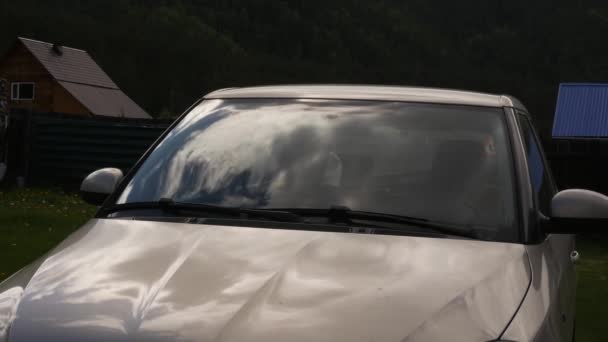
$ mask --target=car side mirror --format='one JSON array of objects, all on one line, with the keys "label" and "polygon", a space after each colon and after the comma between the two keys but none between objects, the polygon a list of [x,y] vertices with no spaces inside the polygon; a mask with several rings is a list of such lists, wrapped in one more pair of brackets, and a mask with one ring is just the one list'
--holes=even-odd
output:
[{"label": "car side mirror", "polygon": [[85,202],[95,205],[101,205],[110,194],[112,193],[123,177],[123,174],[121,170],[116,168],[103,168],[93,172],[86,177],[81,184],[80,191],[81,196]]},{"label": "car side mirror", "polygon": [[590,232],[602,232],[603,230],[608,233],[608,196],[593,191],[578,189],[572,189],[559,192],[553,198],[551,204],[552,216],[544,226],[543,231],[550,233],[564,233],[568,234]]}]

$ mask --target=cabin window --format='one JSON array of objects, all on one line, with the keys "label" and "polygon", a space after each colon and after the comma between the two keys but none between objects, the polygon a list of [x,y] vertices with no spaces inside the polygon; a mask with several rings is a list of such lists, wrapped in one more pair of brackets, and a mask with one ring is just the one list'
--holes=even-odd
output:
[{"label": "cabin window", "polygon": [[12,82],[11,97],[12,100],[34,100],[34,82]]}]

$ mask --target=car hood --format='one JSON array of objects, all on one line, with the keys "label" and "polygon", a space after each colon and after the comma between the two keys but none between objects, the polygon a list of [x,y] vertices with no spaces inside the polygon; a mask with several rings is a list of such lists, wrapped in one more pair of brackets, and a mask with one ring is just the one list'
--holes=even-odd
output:
[{"label": "car hood", "polygon": [[530,280],[530,271],[525,249],[522,245],[468,240],[236,227],[111,219],[100,219],[91,221],[44,258],[26,285],[10,280],[0,285],[0,341],[3,333],[12,341],[48,340],[77,341],[83,340],[220,341],[484,341],[498,337],[507,325],[524,296]]}]

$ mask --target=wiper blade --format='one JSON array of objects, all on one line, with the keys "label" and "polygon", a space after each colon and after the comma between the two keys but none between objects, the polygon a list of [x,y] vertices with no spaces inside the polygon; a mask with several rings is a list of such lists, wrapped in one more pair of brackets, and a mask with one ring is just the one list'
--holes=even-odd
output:
[{"label": "wiper blade", "polygon": [[100,212],[103,216],[122,211],[134,210],[157,209],[170,212],[188,212],[226,215],[231,216],[238,216],[243,219],[248,219],[251,217],[255,217],[284,222],[303,222],[302,217],[294,213],[286,211],[259,209],[253,209],[234,207],[227,207],[207,204],[191,203],[176,202],[171,199],[163,198],[156,202],[139,202],[119,204],[104,208]]},{"label": "wiper blade", "polygon": [[328,209],[289,208],[291,209],[276,209],[276,210],[292,212],[302,216],[312,216],[327,217],[332,223],[337,223],[354,224],[353,220],[373,221],[378,222],[392,223],[409,225],[422,228],[427,228],[432,231],[447,235],[451,235],[476,239],[479,236],[473,228],[466,226],[451,224],[440,222],[432,221],[428,219],[374,212],[360,211],[352,210],[347,207],[339,206],[333,206]]}]

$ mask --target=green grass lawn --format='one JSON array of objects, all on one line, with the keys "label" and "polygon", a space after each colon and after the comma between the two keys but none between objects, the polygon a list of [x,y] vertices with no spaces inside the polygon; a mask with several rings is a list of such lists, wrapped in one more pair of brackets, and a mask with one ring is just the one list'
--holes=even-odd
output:
[{"label": "green grass lawn", "polygon": [[67,194],[59,190],[24,189],[9,191],[0,189],[0,281],[32,261],[56,245],[68,235],[94,215],[95,207],[86,204],[75,194]]},{"label": "green grass lawn", "polygon": [[578,280],[577,297],[577,322],[576,333],[578,342],[596,342],[608,340],[608,238],[602,236],[602,239],[580,238],[577,241],[577,249],[580,254],[580,261],[577,267]]},{"label": "green grass lawn", "polygon": [[[57,190],[33,189],[21,189],[12,191],[0,190],[0,281],[37,258],[64,239],[69,234],[94,215],[95,208],[82,202],[76,194],[70,194]],[[585,238],[579,239],[577,248],[581,255],[581,261],[577,267],[578,275],[577,310],[577,342],[594,342],[607,340],[608,328],[608,238],[598,239]]]}]

